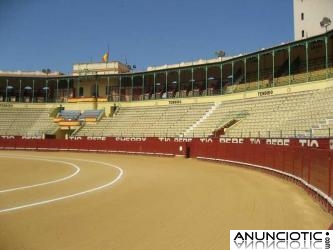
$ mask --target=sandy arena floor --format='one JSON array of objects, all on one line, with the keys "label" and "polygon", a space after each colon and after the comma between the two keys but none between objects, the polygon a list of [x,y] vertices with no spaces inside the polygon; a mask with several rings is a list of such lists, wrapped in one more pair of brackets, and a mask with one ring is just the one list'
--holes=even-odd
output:
[{"label": "sandy arena floor", "polygon": [[[189,159],[83,153],[36,152],[0,151],[0,250],[88,249],[137,250],[181,249],[202,250],[229,249],[229,229],[327,229],[333,220],[332,216],[326,213],[299,187],[287,181],[254,170]],[[109,164],[116,165],[122,169],[117,169]]]}]

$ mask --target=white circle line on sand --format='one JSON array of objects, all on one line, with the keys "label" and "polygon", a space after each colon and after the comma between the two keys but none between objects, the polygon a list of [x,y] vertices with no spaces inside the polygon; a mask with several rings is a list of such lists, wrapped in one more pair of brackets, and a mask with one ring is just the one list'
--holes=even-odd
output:
[{"label": "white circle line on sand", "polygon": [[17,159],[34,160],[45,161],[50,162],[54,162],[61,163],[72,166],[74,169],[75,167],[75,172],[65,177],[63,177],[59,179],[54,180],[31,185],[18,187],[2,190],[0,190],[0,193],[6,193],[21,190],[38,187],[52,184],[64,181],[69,179],[73,177],[79,173],[80,172],[80,168],[75,164],[68,162],[56,160],[45,159],[37,157],[25,157],[9,155],[0,155],[0,158],[13,158]]},{"label": "white circle line on sand", "polygon": [[90,160],[85,160],[73,158],[63,158],[61,159],[72,160],[76,160],[80,161],[87,162],[95,163],[111,167],[116,169],[120,172],[119,173],[115,179],[101,186],[100,186],[80,192],[65,196],[63,196],[56,198],[42,201],[33,203],[25,204],[23,205],[10,208],[2,209],[1,208],[0,213],[9,212],[13,211],[27,208],[31,207],[38,206],[55,202],[71,198],[80,196],[96,191],[106,188],[113,185],[119,181],[123,175],[124,171],[119,167],[115,165],[103,162],[96,161]]}]

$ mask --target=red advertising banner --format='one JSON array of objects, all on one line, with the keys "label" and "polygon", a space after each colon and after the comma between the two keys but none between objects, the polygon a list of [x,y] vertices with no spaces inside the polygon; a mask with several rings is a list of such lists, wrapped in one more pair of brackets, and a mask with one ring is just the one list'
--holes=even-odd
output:
[{"label": "red advertising banner", "polygon": [[50,150],[59,151],[87,151],[161,155],[170,156],[178,155],[195,158],[200,158],[226,161],[250,165],[254,167],[258,167],[281,174],[285,175],[302,183],[318,194],[327,201],[331,208],[333,204],[332,200],[333,196],[332,191],[333,161],[333,139],[311,139],[293,138],[289,139],[255,138],[155,138],[138,137],[136,138],[126,137],[69,137],[68,140],[48,139],[33,137],[0,136],[0,149]]}]

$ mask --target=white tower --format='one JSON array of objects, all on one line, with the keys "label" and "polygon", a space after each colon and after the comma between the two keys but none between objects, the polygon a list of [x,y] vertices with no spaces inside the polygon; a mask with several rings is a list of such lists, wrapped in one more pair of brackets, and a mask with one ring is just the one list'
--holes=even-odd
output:
[{"label": "white tower", "polygon": [[327,25],[327,24],[322,27],[320,24],[324,17],[326,17],[333,22],[333,0],[293,0],[294,8],[294,36],[295,40],[298,40],[324,33],[326,30],[331,30],[333,25]]}]

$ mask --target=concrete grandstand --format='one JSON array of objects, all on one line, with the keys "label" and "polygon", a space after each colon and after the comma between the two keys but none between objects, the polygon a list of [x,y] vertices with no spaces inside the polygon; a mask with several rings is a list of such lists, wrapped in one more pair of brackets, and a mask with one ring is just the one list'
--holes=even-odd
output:
[{"label": "concrete grandstand", "polygon": [[123,72],[121,67],[114,73],[90,72],[86,70],[76,72],[72,75],[52,74],[48,73],[31,75],[19,73],[0,73],[0,149],[58,150],[175,155],[204,159],[225,161],[257,167],[291,178],[301,183],[318,197],[328,210],[332,211],[333,198],[331,177],[333,173],[333,142],[332,138],[333,120],[333,30],[320,35],[248,54],[230,58],[221,58],[212,62],[201,61],[192,65],[167,66],[160,68],[152,68],[144,72]]},{"label": "concrete grandstand", "polygon": [[[59,131],[68,131],[67,135],[110,136],[124,136],[209,137],[213,135],[225,135],[233,137],[272,137],[293,137],[330,136],[332,127],[331,94],[331,80],[333,76],[333,32],[331,31],[320,35],[248,54],[187,64],[148,68],[147,72],[129,72],[123,64],[116,62],[89,65],[85,64],[74,65],[72,75],[64,75],[58,72],[36,72],[32,73],[20,72],[0,72],[0,99],[4,108],[12,107],[18,110],[23,107],[32,109],[41,108],[53,109],[45,127],[39,134],[57,135],[57,138],[63,138],[66,133],[57,133],[57,127]],[[100,116],[93,122],[80,121],[59,125],[49,122],[58,115],[60,105],[67,110],[77,110],[82,113],[86,110],[102,110],[106,117]],[[2,125],[2,133],[6,134],[23,135],[13,126],[20,124],[16,122],[9,126],[6,117],[2,116],[8,126]],[[290,106],[297,107],[292,113]],[[25,135],[31,135],[30,130]]]}]

